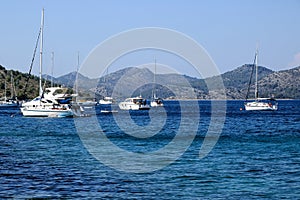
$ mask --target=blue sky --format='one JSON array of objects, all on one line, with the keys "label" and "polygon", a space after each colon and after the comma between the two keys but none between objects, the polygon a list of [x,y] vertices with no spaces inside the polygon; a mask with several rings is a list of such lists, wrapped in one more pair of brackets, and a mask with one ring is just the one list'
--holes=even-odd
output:
[{"label": "blue sky", "polygon": [[[92,49],[111,36],[130,29],[146,27],[159,27],[171,29],[184,33],[204,47],[216,64],[222,73],[233,69],[243,64],[252,62],[257,42],[260,50],[259,64],[276,71],[290,68],[300,65],[300,28],[299,24],[300,14],[300,0],[248,0],[243,1],[235,0],[190,0],[186,1],[172,0],[109,0],[105,1],[99,0],[67,0],[61,1],[57,0],[45,1],[32,0],[22,1],[11,0],[1,2],[0,22],[1,28],[0,47],[0,64],[9,69],[16,69],[23,72],[28,72],[40,24],[41,10],[45,7],[44,52],[44,73],[51,73],[51,52],[55,53],[54,76],[59,76],[76,70],[77,60],[77,52],[80,51],[80,61],[84,60]],[[120,66],[131,66],[143,64],[145,60],[124,59],[124,63],[118,62]],[[193,71],[172,63],[181,73],[193,75]],[[38,74],[38,56],[32,72]],[[160,62],[165,62],[163,59],[159,60],[159,55],[155,55]],[[146,58],[151,62],[153,55]]]}]

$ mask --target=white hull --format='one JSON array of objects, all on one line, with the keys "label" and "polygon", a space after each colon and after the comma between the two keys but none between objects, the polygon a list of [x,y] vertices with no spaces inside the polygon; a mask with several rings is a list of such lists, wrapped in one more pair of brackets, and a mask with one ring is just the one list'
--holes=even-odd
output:
[{"label": "white hull", "polygon": [[0,108],[8,108],[17,107],[20,105],[17,103],[0,103]]},{"label": "white hull", "polygon": [[163,104],[162,100],[153,100],[155,101],[151,101],[150,104],[151,107],[162,107],[163,105]]},{"label": "white hull", "polygon": [[149,110],[150,108],[150,106],[148,105],[139,105],[132,103],[122,102],[119,104],[119,108],[122,110]]},{"label": "white hull", "polygon": [[99,104],[104,105],[109,105],[113,103],[112,101],[106,100],[101,100],[100,99]]},{"label": "white hull", "polygon": [[274,111],[278,109],[277,104],[273,105],[269,103],[263,102],[249,102],[245,104],[245,110],[248,111]]},{"label": "white hull", "polygon": [[119,104],[119,108],[122,110],[149,110],[150,108],[150,106],[146,104],[146,99],[144,99],[140,96],[141,97],[129,98],[128,98],[124,101],[120,103]]},{"label": "white hull", "polygon": [[84,102],[78,102],[76,103],[80,105],[81,106],[85,106],[83,107],[90,106],[96,106],[97,104],[97,102],[91,101],[88,101]]},{"label": "white hull", "polygon": [[109,105],[114,103],[114,101],[112,97],[104,97],[104,99],[99,100],[99,104],[105,105]]},{"label": "white hull", "polygon": [[73,115],[73,114],[72,110],[68,109],[64,110],[50,109],[31,109],[21,108],[21,113],[22,111],[23,116],[28,117],[72,117]]}]

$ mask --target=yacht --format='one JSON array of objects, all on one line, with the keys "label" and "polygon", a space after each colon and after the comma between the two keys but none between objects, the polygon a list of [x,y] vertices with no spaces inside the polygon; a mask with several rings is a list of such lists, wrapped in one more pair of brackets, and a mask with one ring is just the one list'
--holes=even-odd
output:
[{"label": "yacht", "polygon": [[145,99],[140,96],[138,97],[128,98],[124,101],[119,103],[119,108],[122,110],[149,110],[150,108],[150,107],[147,103],[146,99]]}]

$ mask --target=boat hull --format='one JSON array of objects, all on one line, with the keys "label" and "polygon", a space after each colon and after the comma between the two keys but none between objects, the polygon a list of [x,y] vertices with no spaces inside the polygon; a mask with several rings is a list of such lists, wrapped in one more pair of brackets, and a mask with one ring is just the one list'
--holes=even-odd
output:
[{"label": "boat hull", "polygon": [[119,105],[119,108],[122,110],[149,110],[150,108],[150,106],[148,105],[142,105],[132,104],[134,103],[130,104],[125,102],[121,102]]},{"label": "boat hull", "polygon": [[104,105],[109,105],[113,103],[112,101],[106,100],[101,100],[100,99],[99,104]]},{"label": "boat hull", "polygon": [[153,101],[150,103],[151,107],[162,107],[163,105],[163,103],[158,103],[155,101]]},{"label": "boat hull", "polygon": [[23,116],[28,117],[73,117],[73,114],[72,110],[68,109],[69,110],[58,110],[52,109],[54,110],[46,109],[44,110],[40,109],[31,109],[21,108],[21,113],[22,111]]},{"label": "boat hull", "polygon": [[261,102],[247,102],[249,103],[245,103],[245,110],[248,111],[274,111],[278,109],[277,105],[273,105],[269,103]]}]

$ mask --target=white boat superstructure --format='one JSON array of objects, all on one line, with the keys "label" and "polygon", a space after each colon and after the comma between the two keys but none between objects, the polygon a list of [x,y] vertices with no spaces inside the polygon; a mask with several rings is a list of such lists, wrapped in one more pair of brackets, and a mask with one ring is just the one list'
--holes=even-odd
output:
[{"label": "white boat superstructure", "polygon": [[124,101],[119,103],[119,108],[122,110],[149,110],[150,108],[150,107],[147,103],[146,99],[145,99],[140,96],[139,97],[129,98],[128,98]]},{"label": "white boat superstructure", "polygon": [[72,99],[73,98],[77,96],[77,94],[72,94],[68,92],[68,88],[56,87],[47,87],[49,88],[45,88],[43,93],[42,96],[46,99],[55,100],[59,103],[66,104],[66,103],[70,103]]},{"label": "white boat superstructure", "polygon": [[[258,95],[258,67],[257,62],[258,54],[258,50],[256,50],[254,62],[255,72],[256,70],[255,77],[255,100],[250,102],[247,102],[248,92],[247,94],[246,101],[244,104],[246,112],[247,111],[274,111],[278,109],[278,105],[277,101],[273,98],[259,98]],[[248,87],[250,87],[250,83],[249,85]],[[249,92],[249,88],[248,89]]]}]

